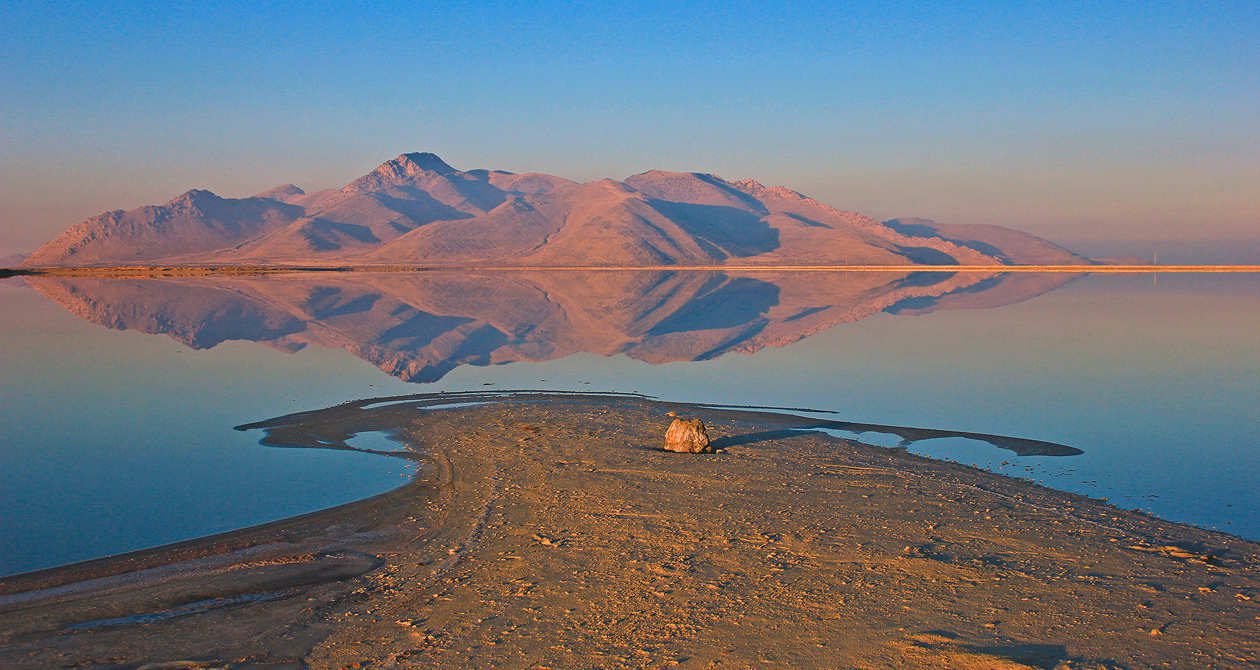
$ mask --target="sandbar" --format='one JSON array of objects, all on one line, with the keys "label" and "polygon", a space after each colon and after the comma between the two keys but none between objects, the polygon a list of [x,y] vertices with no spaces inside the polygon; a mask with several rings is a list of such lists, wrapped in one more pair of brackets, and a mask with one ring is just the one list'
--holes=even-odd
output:
[{"label": "sandbar", "polygon": [[[1052,668],[1255,667],[1260,654],[1260,545],[1231,535],[1173,523],[1025,481],[810,430],[817,420],[778,410],[685,405],[632,396],[537,393],[475,394],[366,400],[243,426],[287,447],[351,448],[349,437],[365,430],[389,430],[407,450],[399,456],[419,462],[416,479],[389,493],[314,514],[189,542],[0,580],[0,667],[295,668],[635,667]],[[673,454],[659,449],[670,412],[704,419],[719,454]]]}]

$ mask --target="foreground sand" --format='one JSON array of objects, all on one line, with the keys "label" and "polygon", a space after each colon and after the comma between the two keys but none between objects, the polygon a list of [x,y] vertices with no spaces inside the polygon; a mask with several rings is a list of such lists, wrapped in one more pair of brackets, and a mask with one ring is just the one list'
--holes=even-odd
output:
[{"label": "foreground sand", "polygon": [[[817,422],[779,413],[685,407],[626,397],[526,396],[480,406],[421,412],[424,402],[352,404],[268,423],[271,442],[337,448],[355,431],[398,428],[422,465],[417,481],[390,493],[326,512],[194,542],[0,581],[0,667],[298,668],[395,667],[831,667],[1034,668],[1255,667],[1260,653],[1260,546],[1223,534],[1182,526],[973,469],[794,429]],[[657,450],[670,410],[704,417],[724,453],[686,456]]]}]

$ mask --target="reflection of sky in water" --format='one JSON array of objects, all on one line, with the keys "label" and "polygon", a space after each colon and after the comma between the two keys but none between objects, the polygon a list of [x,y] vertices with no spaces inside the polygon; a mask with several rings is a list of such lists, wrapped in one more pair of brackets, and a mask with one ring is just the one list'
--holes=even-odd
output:
[{"label": "reflection of sky in water", "polygon": [[1037,481],[1056,488],[1067,489],[1077,489],[1077,484],[1084,483],[1077,479],[1077,472],[1072,459],[1052,456],[1019,456],[984,441],[963,437],[944,437],[919,440],[904,440],[897,435],[869,431],[860,432],[823,428],[810,428],[833,436],[888,448],[904,448],[911,453],[925,457],[955,462],[1010,476]]},{"label": "reflection of sky in water", "polygon": [[824,428],[810,428],[833,436],[856,441],[872,445],[886,447],[900,447],[906,442],[899,435],[874,431],[858,431]]},{"label": "reflection of sky in water", "polygon": [[1260,393],[1260,278],[1253,276],[1165,276],[1094,276],[1024,303],[994,309],[877,316],[832,328],[782,348],[766,348],[753,355],[730,353],[712,360],[651,365],[621,356],[574,355],[548,362],[457,368],[435,384],[406,384],[343,351],[313,347],[291,354],[250,342],[228,342],[206,351],[193,351],[166,337],[113,331],[85,322],[28,290],[3,282],[0,294],[9,327],[0,333],[0,390],[1,571],[50,564],[193,536],[289,515],[384,490],[407,472],[402,461],[345,452],[262,448],[257,434],[232,431],[232,425],[362,397],[443,390],[529,388],[642,392],[673,400],[794,406],[838,410],[833,419],[1004,434],[1054,441],[1084,449],[1080,457],[1023,457],[958,438],[920,442],[911,451],[953,459],[1254,538],[1260,537],[1260,493],[1253,484],[1260,469],[1260,433],[1254,425]]}]

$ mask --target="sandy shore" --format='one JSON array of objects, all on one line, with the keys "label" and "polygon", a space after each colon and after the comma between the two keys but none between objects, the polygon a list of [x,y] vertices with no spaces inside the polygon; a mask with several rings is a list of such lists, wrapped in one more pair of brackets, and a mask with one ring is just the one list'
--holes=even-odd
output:
[{"label": "sandy shore", "polygon": [[[1255,667],[1260,655],[1260,545],[1227,535],[1179,525],[1022,481],[804,430],[818,421],[778,412],[690,407],[615,396],[539,395],[509,399],[468,395],[460,400],[501,402],[434,411],[421,409],[437,395],[400,402],[364,401],[259,424],[273,442],[345,449],[347,437],[365,430],[395,430],[422,464],[415,481],[390,493],[316,514],[154,550],[0,580],[0,668],[680,667],[1035,668]],[[671,410],[704,418],[723,453],[685,456],[657,449]]]}]

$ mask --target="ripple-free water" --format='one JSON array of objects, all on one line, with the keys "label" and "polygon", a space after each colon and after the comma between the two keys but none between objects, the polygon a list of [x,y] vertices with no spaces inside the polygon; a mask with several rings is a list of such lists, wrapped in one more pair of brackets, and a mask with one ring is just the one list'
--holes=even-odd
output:
[{"label": "ripple-free water", "polygon": [[[1253,275],[1091,276],[1042,291],[991,289],[881,302],[873,289],[845,293],[845,286],[762,278],[731,283],[721,299],[735,301],[750,283],[777,282],[777,306],[714,311],[712,295],[675,303],[609,292],[636,279],[574,278],[566,294],[552,277],[536,303],[522,288],[530,277],[495,278],[482,290],[441,294],[431,274],[425,287],[408,278],[373,277],[371,285],[330,277],[305,280],[231,279],[231,290],[214,293],[215,281],[143,283],[80,282],[43,295],[12,279],[0,285],[0,488],[0,574],[19,572],[210,534],[328,507],[391,489],[414,472],[405,459],[350,451],[260,447],[258,431],[236,432],[232,426],[359,398],[448,390],[548,389],[637,392],[679,401],[834,409],[833,420],[1019,436],[1071,445],[1085,452],[1074,457],[1024,457],[961,437],[918,441],[910,450],[1044,483],[1183,521],[1260,539],[1260,381],[1260,278]],[[350,444],[382,451],[399,448],[385,434],[359,435]],[[316,312],[302,294],[345,295],[337,310]],[[867,432],[858,439],[894,447],[901,438]],[[890,293],[926,290],[917,284],[887,283]],[[658,291],[667,278],[639,284]]]}]

